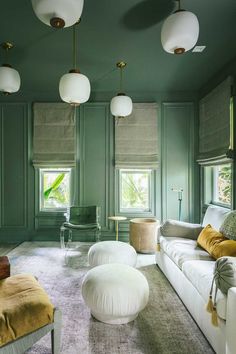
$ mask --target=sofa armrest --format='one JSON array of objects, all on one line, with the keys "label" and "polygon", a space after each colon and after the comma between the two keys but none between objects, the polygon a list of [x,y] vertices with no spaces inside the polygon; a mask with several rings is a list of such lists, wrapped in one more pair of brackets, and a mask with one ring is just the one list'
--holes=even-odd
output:
[{"label": "sofa armrest", "polygon": [[233,287],[228,290],[227,303],[226,327],[226,354],[235,354],[236,342],[235,330],[236,326],[236,319],[235,315],[236,311],[236,287]]},{"label": "sofa armrest", "polygon": [[197,239],[199,235],[203,228],[201,224],[196,224],[185,222],[174,220],[168,219],[160,228],[161,235],[169,237],[176,237],[187,238],[195,240]]},{"label": "sofa armrest", "polygon": [[7,256],[1,256],[0,259],[0,280],[4,279],[8,277],[10,277],[10,265],[9,260]]}]

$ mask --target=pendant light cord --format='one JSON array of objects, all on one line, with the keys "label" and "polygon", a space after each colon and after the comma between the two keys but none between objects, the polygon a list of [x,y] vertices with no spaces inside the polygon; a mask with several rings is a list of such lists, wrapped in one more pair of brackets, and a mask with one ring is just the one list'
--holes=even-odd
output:
[{"label": "pendant light cord", "polygon": [[77,67],[77,38],[76,27],[76,23],[73,27],[73,68],[76,69]]},{"label": "pendant light cord", "polygon": [[9,56],[9,49],[6,48],[5,53],[5,63],[8,64]]},{"label": "pendant light cord", "polygon": [[181,10],[181,5],[180,0],[176,0],[178,1],[178,11]]},{"label": "pendant light cord", "polygon": [[123,69],[121,66],[120,71],[120,93],[124,92],[123,91]]}]

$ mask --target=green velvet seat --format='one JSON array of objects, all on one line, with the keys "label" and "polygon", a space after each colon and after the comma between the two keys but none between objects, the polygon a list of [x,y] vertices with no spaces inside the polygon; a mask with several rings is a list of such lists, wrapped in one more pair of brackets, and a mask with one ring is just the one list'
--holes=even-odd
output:
[{"label": "green velvet seat", "polygon": [[95,236],[95,240],[99,242],[101,227],[99,223],[100,208],[97,206],[71,206],[65,215],[67,220],[62,224],[60,231],[60,235],[61,247],[64,248],[65,246],[65,231],[69,230],[68,231],[68,243],[71,243],[73,237],[72,230],[82,231],[81,232],[93,231]]}]

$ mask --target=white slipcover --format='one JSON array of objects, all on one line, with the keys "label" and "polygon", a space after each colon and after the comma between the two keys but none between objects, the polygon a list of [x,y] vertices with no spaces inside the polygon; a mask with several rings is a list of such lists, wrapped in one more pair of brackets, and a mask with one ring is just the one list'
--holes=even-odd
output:
[{"label": "white slipcover", "polygon": [[[194,260],[192,261],[187,261],[183,263],[182,270],[183,272],[193,285],[198,291],[205,301],[206,305],[209,298],[210,289],[212,284],[215,261],[204,261]],[[217,291],[216,306],[218,316],[225,320],[226,318],[226,309],[227,299],[225,295],[219,290]],[[214,291],[213,296],[214,298]]]},{"label": "white slipcover", "polygon": [[210,261],[214,259],[205,251],[201,248],[197,246],[197,242],[194,240],[189,239],[185,238],[175,237],[165,237],[161,236],[160,241],[161,247],[164,251],[181,270],[185,261],[194,260],[200,260],[198,259]]}]

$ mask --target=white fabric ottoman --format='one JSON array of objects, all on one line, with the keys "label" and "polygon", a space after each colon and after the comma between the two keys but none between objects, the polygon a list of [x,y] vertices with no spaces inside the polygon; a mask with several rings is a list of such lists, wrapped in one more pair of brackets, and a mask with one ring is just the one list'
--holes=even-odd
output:
[{"label": "white fabric ottoman", "polygon": [[134,320],[140,311],[144,309],[148,302],[149,296],[149,286],[147,281],[143,274],[135,268],[122,264],[106,264],[95,267],[88,272],[85,277],[82,284],[82,295],[86,304],[90,309],[93,316],[99,321],[110,324],[124,324]]},{"label": "white fabric ottoman", "polygon": [[130,245],[124,242],[116,241],[103,241],[97,243],[90,247],[88,254],[88,260],[89,264],[93,267],[104,264],[113,263],[120,263],[129,265],[135,268],[137,260],[137,254],[134,248]]}]

